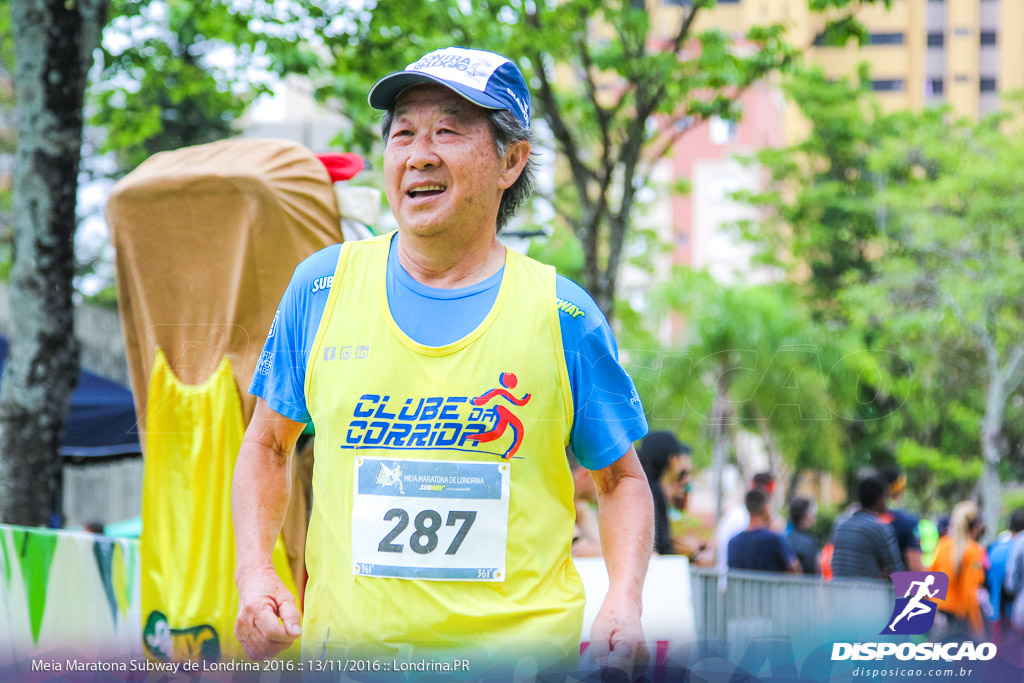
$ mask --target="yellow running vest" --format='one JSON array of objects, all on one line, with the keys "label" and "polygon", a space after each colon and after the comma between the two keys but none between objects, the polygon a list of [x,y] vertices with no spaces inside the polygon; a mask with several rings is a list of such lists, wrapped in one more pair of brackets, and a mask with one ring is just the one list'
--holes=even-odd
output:
[{"label": "yellow running vest", "polygon": [[556,309],[554,270],[509,250],[497,299],[483,322],[465,338],[440,348],[421,345],[402,332],[389,311],[385,283],[390,235],[342,246],[328,301],[308,360],[305,394],[316,430],[312,517],[307,539],[307,584],[303,642],[307,657],[338,651],[399,654],[472,648],[499,656],[527,643],[539,660],[578,654],[584,599],[582,583],[570,557],[574,512],[572,479],[565,455],[572,422],[572,401]]},{"label": "yellow running vest", "polygon": [[[144,478],[142,513],[143,531],[140,539],[143,646],[148,657],[166,661],[217,661],[245,658],[233,631],[239,596],[234,582],[235,550],[230,500],[233,470],[244,432],[241,405],[229,359],[225,356],[210,379],[199,385],[185,385],[174,374],[161,350],[157,350],[147,397]],[[283,544],[279,538],[272,554],[275,568],[290,592],[296,594]],[[290,654],[299,654],[296,646]]]}]

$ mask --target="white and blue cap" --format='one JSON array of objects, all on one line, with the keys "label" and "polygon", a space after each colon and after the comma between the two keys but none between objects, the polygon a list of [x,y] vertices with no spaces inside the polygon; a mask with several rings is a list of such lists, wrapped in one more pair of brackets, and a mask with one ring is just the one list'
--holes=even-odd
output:
[{"label": "white and blue cap", "polygon": [[531,100],[525,80],[518,67],[509,59],[493,52],[449,46],[430,53],[400,71],[387,75],[376,82],[369,92],[368,101],[373,108],[384,110],[391,108],[402,91],[414,85],[433,82],[446,86],[477,105],[490,109],[505,109],[510,111],[529,129]]}]

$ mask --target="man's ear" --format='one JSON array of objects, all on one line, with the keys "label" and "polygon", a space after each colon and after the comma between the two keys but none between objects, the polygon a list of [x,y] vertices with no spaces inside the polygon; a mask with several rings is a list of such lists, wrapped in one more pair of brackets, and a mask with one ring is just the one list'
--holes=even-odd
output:
[{"label": "man's ear", "polygon": [[509,146],[504,157],[504,166],[499,181],[499,188],[504,190],[512,186],[520,176],[529,159],[531,146],[529,142],[525,140],[519,140]]}]

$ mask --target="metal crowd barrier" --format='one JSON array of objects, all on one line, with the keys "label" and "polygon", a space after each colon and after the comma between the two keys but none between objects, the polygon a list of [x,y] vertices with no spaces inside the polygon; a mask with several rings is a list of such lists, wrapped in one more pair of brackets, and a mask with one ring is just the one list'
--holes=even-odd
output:
[{"label": "metal crowd barrier", "polygon": [[777,573],[731,571],[724,575],[713,569],[690,567],[697,640],[726,642],[732,652],[742,653],[752,642],[769,638],[784,638],[794,643],[819,644],[832,640],[846,641],[874,639],[886,625],[894,603],[894,591],[890,582],[866,580],[840,580],[824,581],[820,578]]}]

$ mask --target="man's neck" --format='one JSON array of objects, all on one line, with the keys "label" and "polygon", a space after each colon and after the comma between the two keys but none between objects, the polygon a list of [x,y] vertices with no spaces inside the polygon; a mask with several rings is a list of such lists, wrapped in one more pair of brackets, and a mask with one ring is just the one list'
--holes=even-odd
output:
[{"label": "man's neck", "polygon": [[453,244],[447,241],[402,234],[399,230],[397,241],[399,262],[414,280],[426,286],[438,288],[457,288],[470,286],[486,279],[501,269],[505,260],[505,247],[497,240],[496,233],[469,243]]},{"label": "man's neck", "polygon": [[751,519],[748,528],[751,531],[770,527],[771,521],[769,518],[761,517],[751,517]]}]

